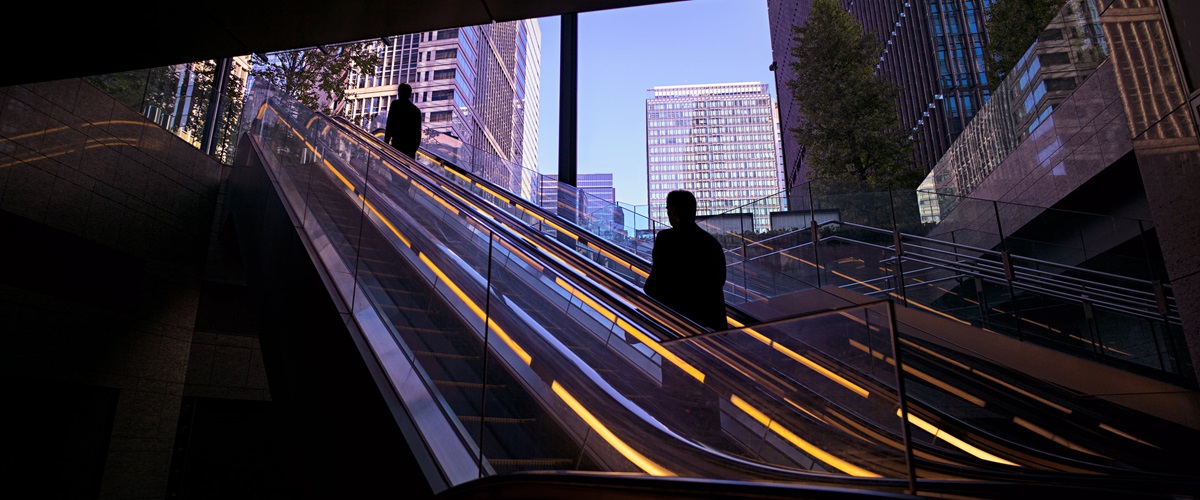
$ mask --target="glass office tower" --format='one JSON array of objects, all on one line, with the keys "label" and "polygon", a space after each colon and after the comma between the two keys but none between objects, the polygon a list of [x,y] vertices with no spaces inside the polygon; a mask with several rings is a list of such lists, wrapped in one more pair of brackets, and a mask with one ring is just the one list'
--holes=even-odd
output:
[{"label": "glass office tower", "polygon": [[[899,123],[909,128],[915,145],[914,167],[926,174],[950,146],[990,96],[990,86],[995,84],[986,80],[985,49],[988,42],[985,24],[986,10],[995,0],[927,0],[921,1],[881,0],[842,0],[844,7],[867,31],[879,40],[878,73],[899,84],[901,88],[898,105]],[[802,26],[807,20],[811,0],[788,1],[770,0],[768,4],[772,37],[772,46],[778,88],[784,88],[791,75],[793,26]],[[781,103],[783,131],[797,127],[802,117],[787,104]],[[784,146],[790,169],[799,159],[799,145],[785,139]],[[797,184],[805,182],[803,175],[793,181]]]},{"label": "glass office tower", "polygon": [[700,217],[740,211],[751,202],[762,201],[744,209],[753,211],[754,229],[761,232],[770,229],[770,212],[783,210],[786,203],[780,196],[783,185],[782,163],[778,150],[778,115],[767,85],[758,82],[662,86],[651,88],[653,96],[646,101],[648,192],[651,219],[667,222],[665,200],[668,192],[679,189],[692,190],[698,201],[697,213]]},{"label": "glass office tower", "polygon": [[394,36],[379,44],[381,64],[373,74],[358,76],[353,83],[346,113],[351,119],[369,129],[382,128],[388,106],[396,96],[398,84],[407,83],[413,87],[413,99],[423,114],[426,137],[431,139],[441,134],[439,142],[460,141],[483,152],[532,170],[537,167],[541,34],[537,19],[531,19]]}]

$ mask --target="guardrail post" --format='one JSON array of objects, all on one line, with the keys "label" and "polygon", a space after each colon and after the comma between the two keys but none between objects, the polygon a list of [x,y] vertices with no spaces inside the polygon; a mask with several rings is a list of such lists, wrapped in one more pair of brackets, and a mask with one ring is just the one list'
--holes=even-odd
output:
[{"label": "guardrail post", "polygon": [[898,292],[906,307],[908,306],[903,277],[902,259],[903,255],[902,236],[898,228],[893,227],[893,232],[895,263],[893,270],[896,282],[894,289]]},{"label": "guardrail post", "polygon": [[899,410],[900,413],[910,494],[917,494],[917,489],[915,467],[913,456],[911,432],[902,365],[902,360],[898,336],[896,316],[894,301],[887,299],[887,307],[889,326],[889,331],[895,365],[896,384]]},{"label": "guardrail post", "polygon": [[814,270],[817,278],[817,287],[821,288],[821,270],[818,251],[818,245],[820,241],[820,234],[815,217],[810,207],[810,226],[813,249]]}]

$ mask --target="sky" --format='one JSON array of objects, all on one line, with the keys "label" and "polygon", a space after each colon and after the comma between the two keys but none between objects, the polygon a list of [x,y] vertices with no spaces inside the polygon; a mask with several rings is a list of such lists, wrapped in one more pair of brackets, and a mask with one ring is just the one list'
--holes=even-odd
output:
[{"label": "sky", "polygon": [[[578,14],[579,48],[578,101],[578,173],[613,173],[617,201],[632,205],[646,205],[646,167],[645,102],[654,86],[743,82],[767,82],[771,95],[777,95],[774,74],[768,69],[772,61],[766,0],[689,0],[655,5]],[[556,17],[538,19],[543,34],[539,127],[539,171],[544,174],[558,174],[560,20]]]}]

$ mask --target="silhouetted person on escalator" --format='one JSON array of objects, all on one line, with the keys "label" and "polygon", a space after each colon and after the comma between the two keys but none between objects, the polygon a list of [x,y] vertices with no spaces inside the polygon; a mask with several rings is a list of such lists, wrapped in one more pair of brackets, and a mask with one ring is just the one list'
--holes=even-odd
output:
[{"label": "silhouetted person on escalator", "polygon": [[723,248],[715,238],[695,223],[696,199],[690,191],[676,190],[667,194],[666,207],[671,228],[659,232],[655,239],[652,254],[652,268],[644,286],[645,293],[701,325],[716,330],[723,330],[727,328],[723,290],[726,279],[726,267]]},{"label": "silhouetted person on escalator", "polygon": [[389,106],[384,137],[384,141],[402,153],[415,158],[420,142],[423,117],[421,112],[417,106],[411,102],[412,88],[407,82],[399,85],[397,98]]},{"label": "silhouetted person on escalator", "polygon": [[[705,327],[718,331],[727,329],[723,288],[726,278],[726,267],[723,248],[715,238],[695,224],[696,200],[692,192],[677,190],[668,193],[666,204],[669,221],[672,227],[657,233],[652,252],[652,268],[644,286],[646,293],[678,313]],[[676,416],[675,425],[683,433],[709,445],[717,445],[724,439],[721,431],[719,395],[693,376],[664,357],[662,361],[662,387],[667,400],[666,408]]]}]

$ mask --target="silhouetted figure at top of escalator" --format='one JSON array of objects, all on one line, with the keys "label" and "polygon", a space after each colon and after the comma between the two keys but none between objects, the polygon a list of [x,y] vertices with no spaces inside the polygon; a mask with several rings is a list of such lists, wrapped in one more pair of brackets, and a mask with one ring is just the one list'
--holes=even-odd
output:
[{"label": "silhouetted figure at top of escalator", "polygon": [[644,286],[645,293],[701,325],[716,330],[727,329],[723,288],[726,278],[726,266],[722,246],[715,238],[695,223],[696,199],[690,191],[676,190],[667,194],[666,203],[668,217],[672,227],[657,233],[652,252],[652,268]]},{"label": "silhouetted figure at top of escalator", "polygon": [[411,101],[412,89],[410,85],[406,83],[399,84],[397,99],[389,105],[385,131],[384,141],[403,153],[414,158],[420,144],[422,123],[423,119],[421,111]]}]

